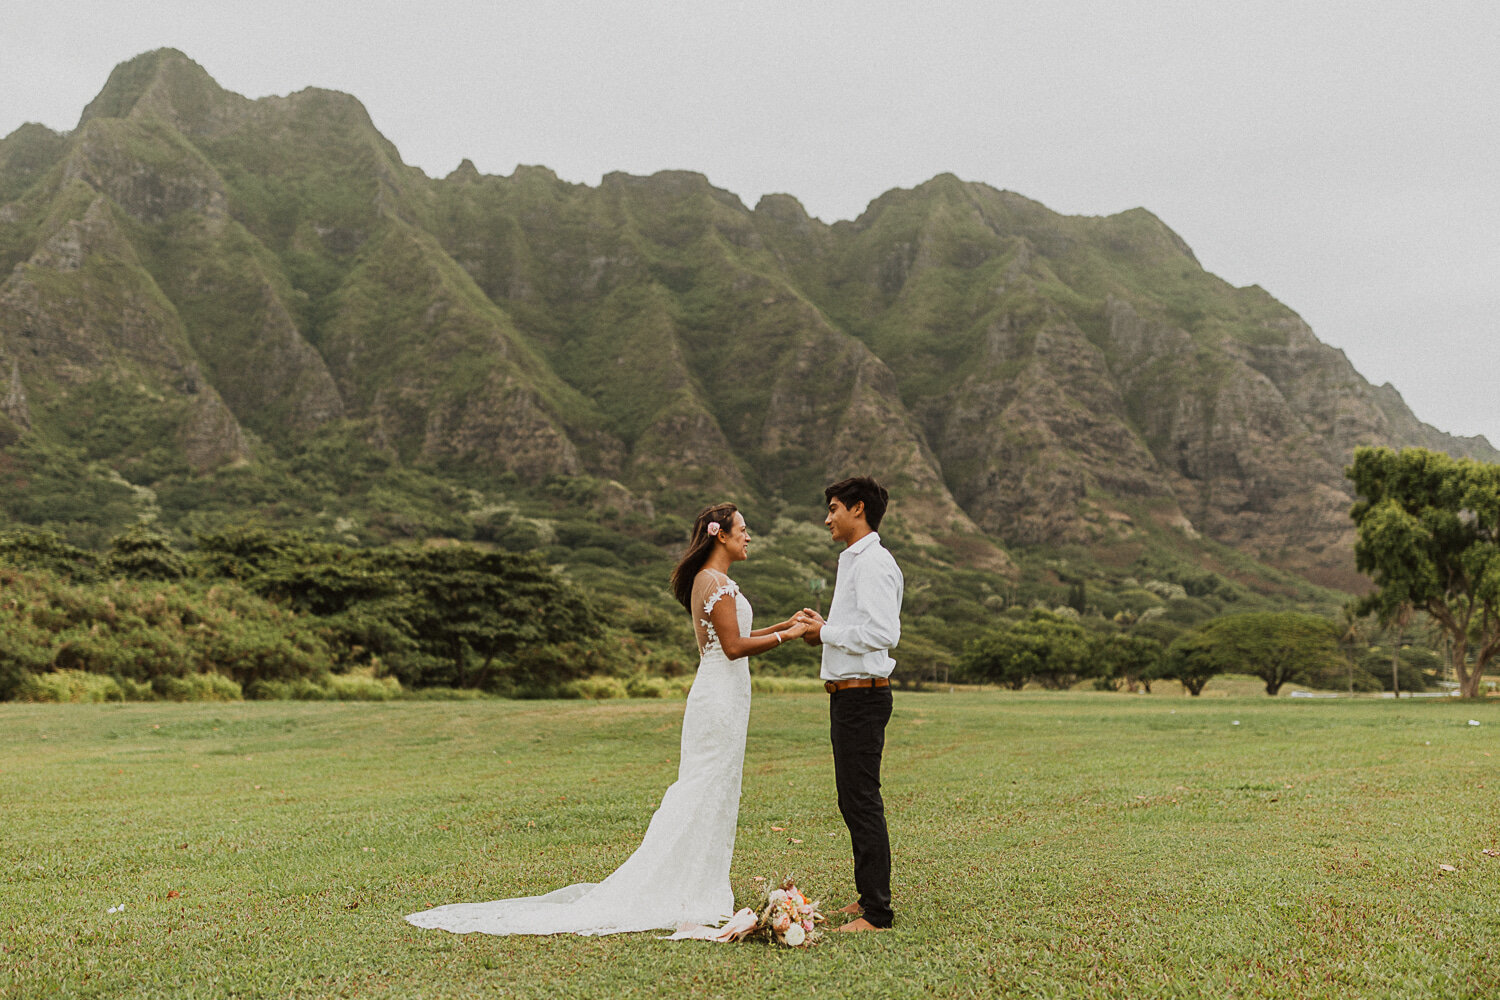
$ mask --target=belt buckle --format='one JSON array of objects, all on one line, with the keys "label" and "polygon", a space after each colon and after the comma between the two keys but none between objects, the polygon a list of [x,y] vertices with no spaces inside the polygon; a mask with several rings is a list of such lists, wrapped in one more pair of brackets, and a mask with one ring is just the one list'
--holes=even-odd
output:
[{"label": "belt buckle", "polygon": [[838,690],[838,685],[833,680],[825,681],[825,689],[827,693],[832,694]]}]

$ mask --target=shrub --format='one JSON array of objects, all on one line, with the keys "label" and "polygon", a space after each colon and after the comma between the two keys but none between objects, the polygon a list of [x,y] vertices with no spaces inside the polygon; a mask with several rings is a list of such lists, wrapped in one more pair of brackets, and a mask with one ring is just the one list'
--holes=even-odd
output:
[{"label": "shrub", "polygon": [[764,694],[806,693],[824,690],[824,682],[818,678],[796,677],[780,677],[759,675],[752,677],[752,692]]},{"label": "shrub", "polygon": [[210,673],[191,673],[180,676],[158,676],[151,681],[151,689],[163,700],[182,702],[193,701],[235,701],[243,699],[242,685],[220,674]]},{"label": "shrub", "polygon": [[352,701],[385,701],[400,698],[403,693],[399,682],[393,677],[376,678],[372,672],[358,672],[341,675],[329,675],[324,682],[330,698],[337,700]]},{"label": "shrub", "polygon": [[633,698],[646,698],[659,699],[667,696],[668,692],[667,682],[662,678],[650,677],[643,673],[633,675],[625,681],[625,687],[628,695]]},{"label": "shrub", "polygon": [[604,700],[630,697],[625,684],[619,678],[594,676],[580,679],[572,682],[565,688],[566,696],[592,700]]},{"label": "shrub", "polygon": [[406,699],[432,701],[465,701],[482,700],[489,697],[485,692],[475,689],[464,689],[438,686],[424,688],[413,691],[407,691],[405,695]]},{"label": "shrub", "polygon": [[245,686],[244,691],[246,698],[254,700],[327,700],[329,693],[327,689],[306,678],[298,678],[291,680],[256,680]]},{"label": "shrub", "polygon": [[62,670],[38,674],[27,673],[22,677],[15,696],[18,701],[60,703],[95,703],[125,701],[125,692],[113,678],[78,670]]}]

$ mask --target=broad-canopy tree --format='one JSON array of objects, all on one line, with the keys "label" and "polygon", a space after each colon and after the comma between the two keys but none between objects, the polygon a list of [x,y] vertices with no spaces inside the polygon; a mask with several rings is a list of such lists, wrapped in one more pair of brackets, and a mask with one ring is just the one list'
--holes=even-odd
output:
[{"label": "broad-canopy tree", "polygon": [[1101,683],[1106,682],[1112,687],[1121,683],[1132,692],[1139,686],[1149,693],[1151,683],[1161,676],[1164,649],[1159,642],[1143,636],[1122,633],[1106,636],[1098,645],[1097,650],[1100,666]]},{"label": "broad-canopy tree", "polygon": [[1340,630],[1331,620],[1295,612],[1256,612],[1228,616],[1208,622],[1194,630],[1193,656],[1211,661],[1217,672],[1251,673],[1264,681],[1267,695],[1276,696],[1283,685],[1290,682],[1306,682],[1337,667],[1340,659],[1338,644]]},{"label": "broad-canopy tree", "polygon": [[1224,666],[1210,637],[1196,629],[1184,633],[1174,640],[1168,648],[1160,669],[1160,677],[1177,680],[1195,697],[1201,695],[1202,690],[1211,679],[1224,670]]},{"label": "broad-canopy tree", "polygon": [[1027,619],[1001,628],[971,643],[960,661],[963,669],[971,675],[1019,690],[1030,680],[1050,689],[1065,689],[1085,678],[1096,675],[1099,669],[1096,643],[1088,631],[1081,626],[1049,612],[1037,610]]},{"label": "broad-canopy tree", "polygon": [[1394,622],[1404,605],[1420,609],[1441,627],[1449,641],[1450,662],[1463,697],[1480,697],[1483,672],[1500,649],[1500,466],[1419,449],[1360,448],[1346,473],[1360,497],[1350,512],[1357,529],[1356,567],[1372,578],[1377,589],[1361,601],[1360,610],[1377,613],[1383,622]]}]

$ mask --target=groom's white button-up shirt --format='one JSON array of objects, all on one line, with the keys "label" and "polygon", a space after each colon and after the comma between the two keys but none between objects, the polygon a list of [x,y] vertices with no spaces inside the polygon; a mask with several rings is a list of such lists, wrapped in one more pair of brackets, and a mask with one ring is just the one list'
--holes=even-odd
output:
[{"label": "groom's white button-up shirt", "polygon": [[896,663],[888,651],[899,643],[900,635],[900,612],[904,591],[904,578],[894,558],[881,544],[878,533],[872,532],[845,549],[840,555],[835,587],[825,624],[821,630],[822,654],[821,677],[827,681],[857,678],[890,677]]}]

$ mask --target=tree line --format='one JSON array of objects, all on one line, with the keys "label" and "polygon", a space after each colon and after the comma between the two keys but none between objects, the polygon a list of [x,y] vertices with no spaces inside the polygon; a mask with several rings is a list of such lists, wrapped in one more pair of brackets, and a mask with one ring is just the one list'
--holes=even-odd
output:
[{"label": "tree line", "polygon": [[[1091,631],[1064,615],[1042,610],[994,630],[966,647],[959,666],[967,676],[1019,689],[1029,683],[1063,689],[1089,679],[1102,688],[1149,688],[1156,680],[1176,680],[1196,696],[1213,677],[1230,671],[1260,677],[1271,696],[1289,682],[1361,690],[1383,686],[1396,692],[1421,690],[1438,671],[1450,674],[1463,697],[1485,696],[1485,671],[1500,652],[1500,466],[1419,449],[1360,448],[1346,472],[1358,495],[1350,513],[1356,527],[1355,566],[1373,581],[1370,592],[1346,605],[1341,622],[1296,612],[1255,612],[1218,617],[1178,634]],[[1430,624],[1444,655],[1404,644],[1418,618]],[[1389,651],[1376,650],[1368,641],[1373,632],[1384,629],[1391,638]]]},{"label": "tree line", "polygon": [[[1029,684],[1062,691],[1089,680],[1100,690],[1149,690],[1156,681],[1177,681],[1196,697],[1213,678],[1227,672],[1259,677],[1272,697],[1288,684],[1367,691],[1389,688],[1385,653],[1358,641],[1363,637],[1324,617],[1296,612],[1250,612],[1216,618],[1169,638],[1159,632],[1095,631],[1057,611],[1035,610],[1026,618],[1006,624],[968,646],[958,662],[962,678],[991,683],[1018,690]],[[1423,690],[1427,685],[1426,674],[1438,661],[1429,651],[1401,649],[1399,675],[1403,690]]]},{"label": "tree line", "polygon": [[63,671],[109,679],[121,697],[193,697],[238,692],[250,697],[316,696],[339,687],[328,680],[356,672],[407,688],[436,688],[510,694],[547,694],[571,680],[614,667],[602,638],[602,619],[581,591],[533,555],[455,545],[432,548],[385,546],[359,548],[258,528],[240,528],[200,536],[192,553],[177,552],[159,532],[140,524],[114,539],[103,555],[75,547],[49,531],[0,531],[0,699],[14,698],[41,675]]}]

